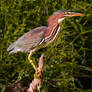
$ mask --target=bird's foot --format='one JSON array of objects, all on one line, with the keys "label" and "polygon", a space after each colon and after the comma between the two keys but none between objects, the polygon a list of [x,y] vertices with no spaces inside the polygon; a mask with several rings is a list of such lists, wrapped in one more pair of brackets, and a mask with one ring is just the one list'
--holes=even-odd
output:
[{"label": "bird's foot", "polygon": [[38,74],[38,67],[35,71],[34,78],[38,78],[39,77]]},{"label": "bird's foot", "polygon": [[38,68],[37,68],[34,75],[35,78],[39,78],[41,76],[41,72],[39,72]]}]

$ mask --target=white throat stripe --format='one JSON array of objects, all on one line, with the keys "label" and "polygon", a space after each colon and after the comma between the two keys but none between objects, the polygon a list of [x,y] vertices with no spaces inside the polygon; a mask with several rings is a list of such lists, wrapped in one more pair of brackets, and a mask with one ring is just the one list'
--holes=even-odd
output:
[{"label": "white throat stripe", "polygon": [[65,19],[66,18],[60,18],[62,19],[58,19],[58,23],[59,23]]}]

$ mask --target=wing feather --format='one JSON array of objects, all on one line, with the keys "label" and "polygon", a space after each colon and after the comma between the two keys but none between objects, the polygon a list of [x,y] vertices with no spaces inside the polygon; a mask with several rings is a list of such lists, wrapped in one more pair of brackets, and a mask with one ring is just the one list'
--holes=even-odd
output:
[{"label": "wing feather", "polygon": [[39,27],[32,30],[26,33],[22,36],[16,41],[14,43],[9,46],[7,50],[13,53],[16,52],[21,51],[25,51],[26,52],[32,49],[33,48],[34,48],[40,45],[41,42],[43,41],[45,32],[47,31],[47,27],[41,26],[43,27]]}]

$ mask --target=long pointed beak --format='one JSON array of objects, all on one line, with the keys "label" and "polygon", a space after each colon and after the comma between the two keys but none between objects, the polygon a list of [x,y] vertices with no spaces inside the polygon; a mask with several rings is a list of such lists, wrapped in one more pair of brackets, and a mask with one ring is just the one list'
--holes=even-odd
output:
[{"label": "long pointed beak", "polygon": [[72,12],[71,15],[72,16],[85,16],[85,14],[80,13],[76,13]]},{"label": "long pointed beak", "polygon": [[69,17],[78,16],[85,16],[85,14],[72,12],[69,14],[64,15],[65,17]]}]

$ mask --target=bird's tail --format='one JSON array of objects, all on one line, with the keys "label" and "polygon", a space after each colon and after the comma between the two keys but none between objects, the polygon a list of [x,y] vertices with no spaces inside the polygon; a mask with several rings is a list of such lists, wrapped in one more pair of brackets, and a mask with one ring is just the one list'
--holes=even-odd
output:
[{"label": "bird's tail", "polygon": [[15,41],[14,43],[13,43],[9,46],[7,50],[9,53],[9,54],[17,52],[15,51],[16,45]]}]

